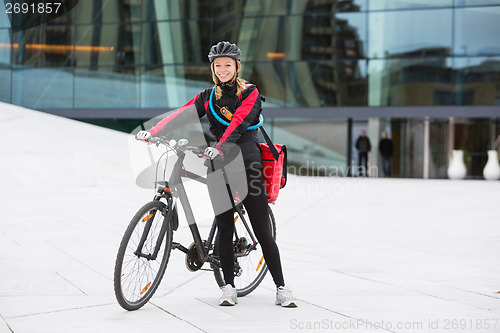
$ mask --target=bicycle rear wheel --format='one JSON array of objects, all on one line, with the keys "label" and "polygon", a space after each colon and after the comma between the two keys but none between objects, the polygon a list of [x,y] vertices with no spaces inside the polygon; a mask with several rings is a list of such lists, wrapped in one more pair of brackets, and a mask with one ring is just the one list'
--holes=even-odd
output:
[{"label": "bicycle rear wheel", "polygon": [[[268,268],[264,260],[263,254],[261,246],[257,243],[257,247],[245,255],[245,250],[252,245],[252,239],[240,217],[235,212],[235,233],[233,238],[233,242],[235,247],[235,265],[239,265],[239,270],[235,274],[234,283],[237,290],[238,298],[249,294],[261,283],[268,271]],[[222,269],[214,267],[214,273],[217,283],[221,288],[225,283],[223,277]],[[268,207],[269,211],[271,233],[274,239],[276,239],[276,225],[274,216],[270,207]],[[218,238],[216,237],[213,256],[218,256]],[[251,229],[250,221],[246,218],[247,222]]]},{"label": "bicycle rear wheel", "polygon": [[[139,309],[148,302],[158,287],[166,269],[171,251],[173,233],[171,221],[165,221],[167,225],[165,236],[161,242],[160,250],[155,260],[149,259],[136,255],[141,238],[148,225],[151,225],[142,249],[140,251],[143,255],[153,254],[166,214],[166,206],[163,202],[157,201],[152,201],[144,205],[136,214],[132,219],[122,239],[118,252],[115,265],[114,276],[114,287],[115,295],[119,304],[125,309],[130,311]],[[173,218],[176,219],[176,211],[174,211]]]}]

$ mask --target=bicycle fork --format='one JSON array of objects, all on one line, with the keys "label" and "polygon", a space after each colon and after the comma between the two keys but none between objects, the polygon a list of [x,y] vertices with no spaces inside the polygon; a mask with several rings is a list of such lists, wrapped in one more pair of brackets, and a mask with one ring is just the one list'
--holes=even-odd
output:
[{"label": "bicycle fork", "polygon": [[[158,254],[160,249],[161,244],[173,215],[174,211],[173,202],[172,196],[167,199],[167,204],[164,210],[161,214],[165,216],[162,225],[160,232],[156,241],[156,244],[153,253],[146,254],[142,253],[142,249],[149,233],[154,219],[157,212],[151,213],[147,221],[139,243],[137,249],[137,250],[133,253],[139,257],[142,257],[148,260],[156,260]],[[167,211],[165,215],[165,210]]]}]

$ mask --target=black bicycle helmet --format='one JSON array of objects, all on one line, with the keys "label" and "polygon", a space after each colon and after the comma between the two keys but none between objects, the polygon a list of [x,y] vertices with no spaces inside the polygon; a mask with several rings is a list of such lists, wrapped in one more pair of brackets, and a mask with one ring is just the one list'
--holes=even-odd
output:
[{"label": "black bicycle helmet", "polygon": [[208,57],[211,64],[215,58],[222,57],[229,57],[239,61],[241,60],[241,52],[239,48],[234,44],[226,41],[222,41],[212,46],[208,55]]}]

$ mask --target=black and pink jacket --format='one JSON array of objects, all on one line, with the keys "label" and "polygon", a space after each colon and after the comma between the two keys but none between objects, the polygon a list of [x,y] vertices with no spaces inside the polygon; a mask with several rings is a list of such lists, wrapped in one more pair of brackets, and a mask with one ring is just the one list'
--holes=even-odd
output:
[{"label": "black and pink jacket", "polygon": [[[227,126],[218,121],[211,111],[209,106],[210,96],[214,88],[206,89],[200,93],[175,112],[162,120],[155,126],[148,131],[154,136],[165,127],[176,128],[177,120],[181,120],[183,111],[194,105],[200,118],[206,115],[208,118],[210,131],[217,141],[216,148],[220,149],[223,153],[227,152],[231,144],[236,144],[241,150],[246,168],[248,169],[251,165],[261,167],[262,163],[261,152],[256,129],[252,130],[247,130],[248,127],[258,123],[260,114],[262,110],[261,97],[260,93],[255,85],[250,85],[238,96],[236,96],[236,88],[224,86],[221,99],[217,100],[213,96],[213,108],[217,116],[228,122],[230,126]],[[232,113],[232,117],[227,116]]]}]

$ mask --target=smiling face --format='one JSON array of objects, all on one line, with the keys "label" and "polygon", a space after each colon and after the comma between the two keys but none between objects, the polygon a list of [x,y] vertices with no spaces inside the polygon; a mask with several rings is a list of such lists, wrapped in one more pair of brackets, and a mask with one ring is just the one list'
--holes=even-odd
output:
[{"label": "smiling face", "polygon": [[220,57],[213,60],[213,69],[215,74],[220,81],[220,82],[225,83],[229,81],[234,77],[237,70],[235,60],[229,57]]}]

